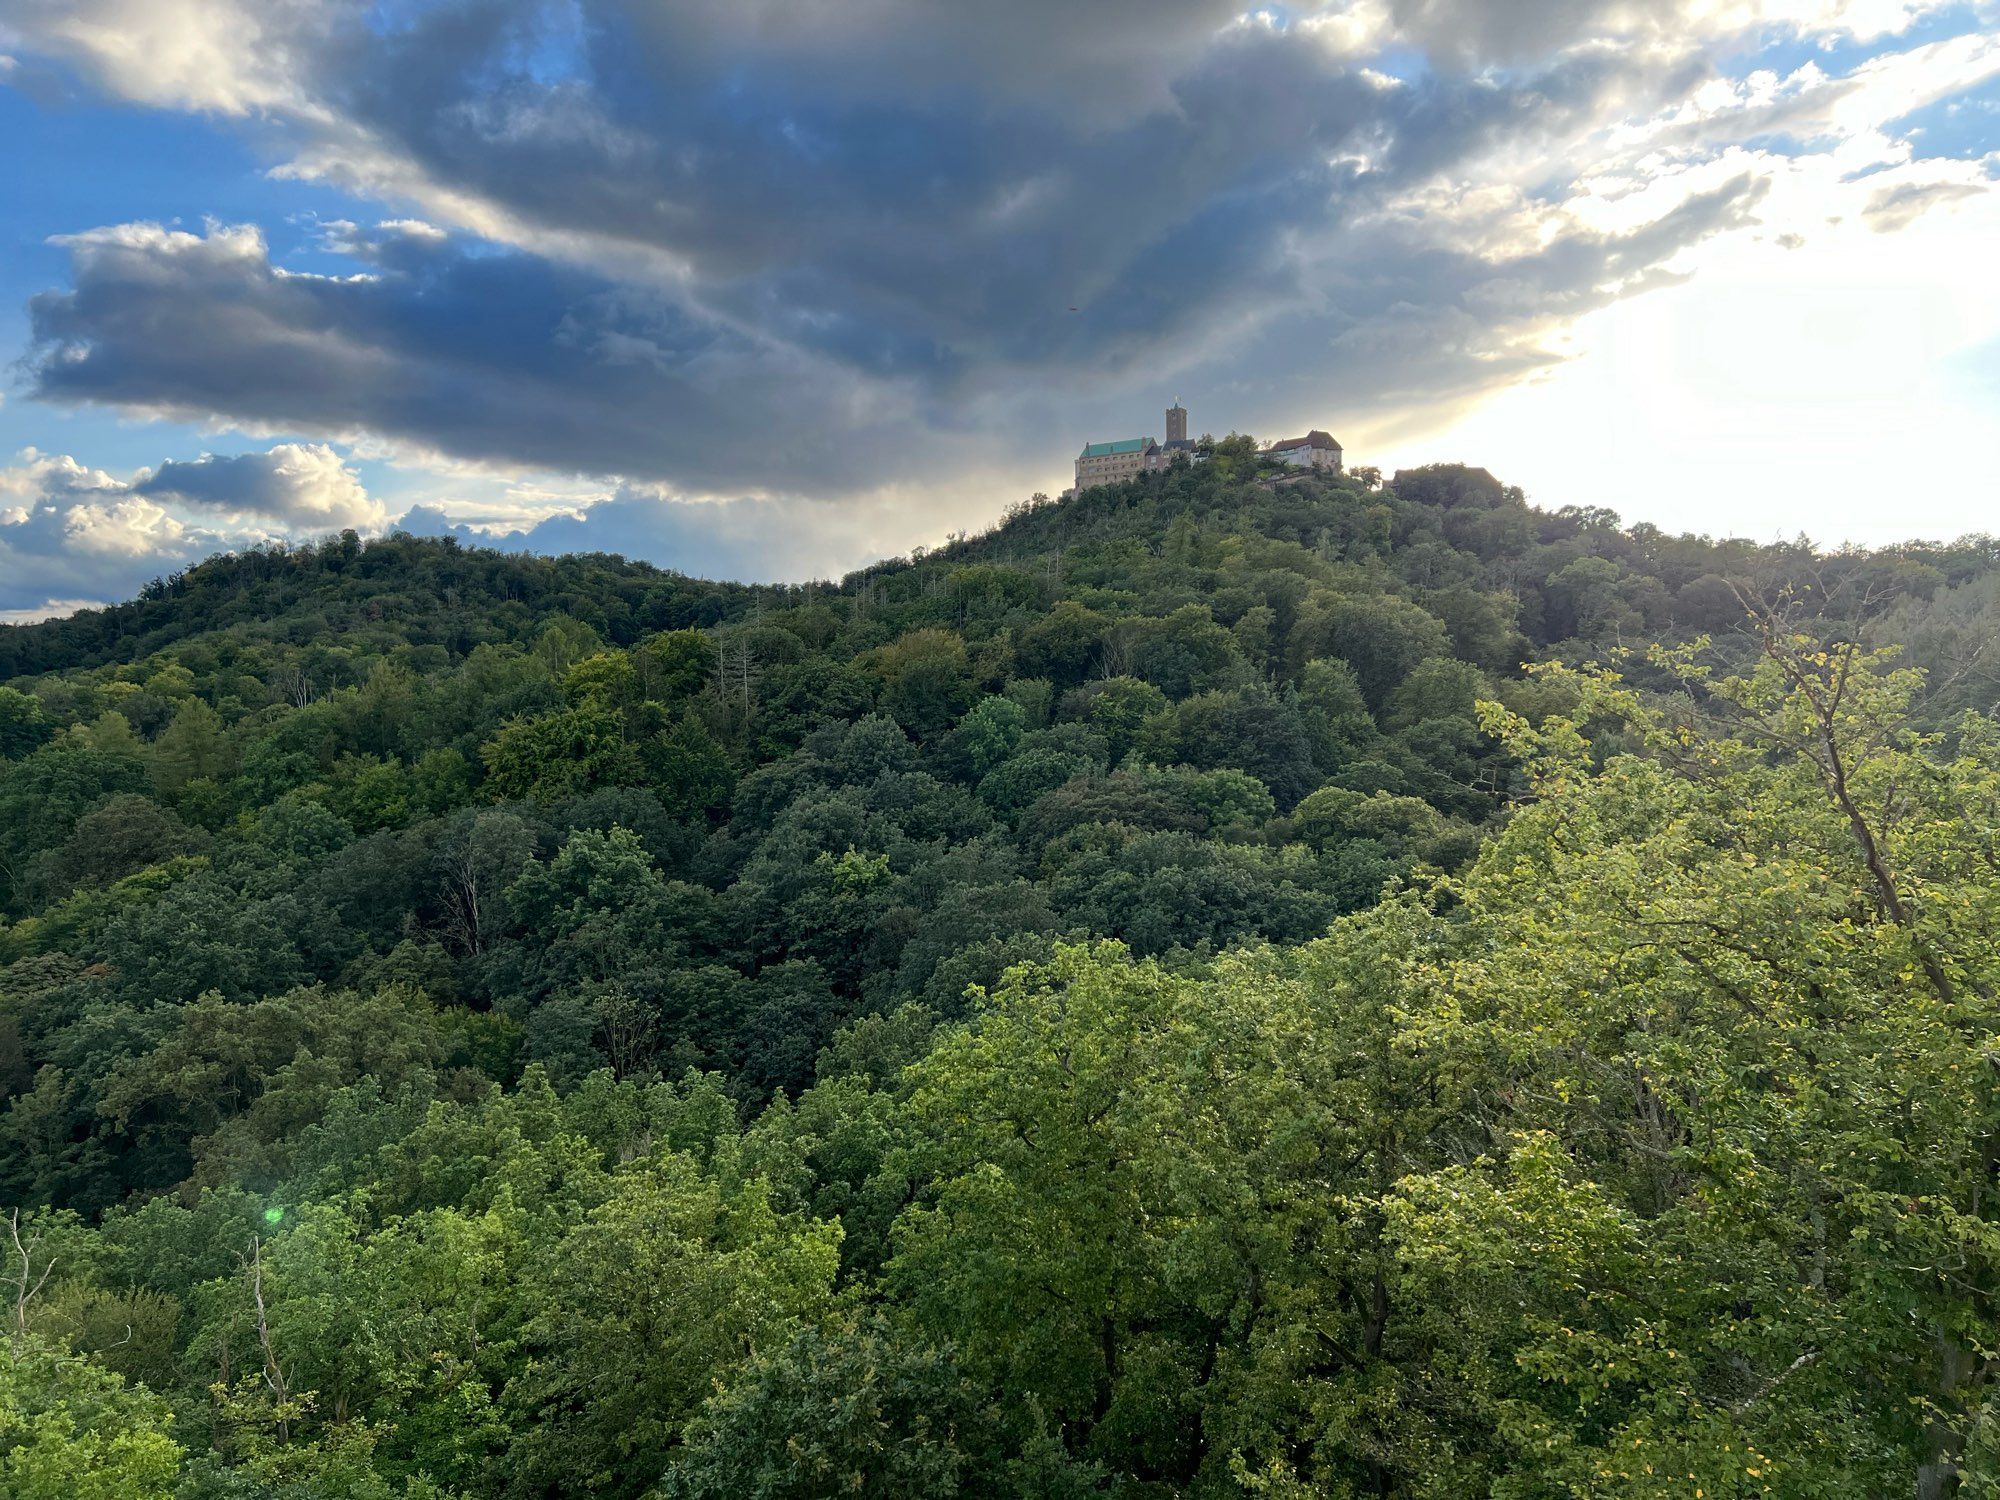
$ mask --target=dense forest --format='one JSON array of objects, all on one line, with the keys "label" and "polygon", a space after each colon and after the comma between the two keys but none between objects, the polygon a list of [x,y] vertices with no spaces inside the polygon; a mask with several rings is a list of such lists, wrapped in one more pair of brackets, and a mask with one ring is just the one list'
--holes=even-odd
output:
[{"label": "dense forest", "polygon": [[1477,468],[1318,476],[1274,470],[1233,438],[1200,464],[1021,508],[993,531],[813,587],[713,585],[608,556],[526,558],[400,535],[218,557],[120,607],[0,632],[0,1341],[0,1495],[42,1497],[1498,1496],[2000,1496],[2000,542],[1839,551],[1669,535],[1600,510],[1541,511]]}]

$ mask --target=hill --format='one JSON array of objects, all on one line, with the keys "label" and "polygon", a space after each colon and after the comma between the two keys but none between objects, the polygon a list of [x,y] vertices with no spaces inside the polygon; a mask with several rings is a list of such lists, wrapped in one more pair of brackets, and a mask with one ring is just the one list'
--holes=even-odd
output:
[{"label": "hill", "polygon": [[[1207,463],[1022,508],[989,532],[823,585],[708,584],[614,557],[503,557],[445,540],[352,538],[205,562],[133,603],[0,634],[0,1202],[26,1209],[24,1302],[0,1385],[103,1378],[64,1408],[123,1423],[190,1494],[747,1493],[742,1476],[805,1443],[792,1486],[761,1493],[1481,1493],[1542,1467],[1575,1483],[1511,1493],[1652,1493],[1598,1482],[1647,1443],[1714,1493],[1748,1493],[1742,1454],[1803,1472],[1901,1474],[1967,1452],[1987,1377],[1963,1372],[1938,1397],[1935,1348],[1990,1294],[1991,1104],[1977,1102],[1992,883],[1957,809],[1992,798],[1999,551],[1988,541],[1825,552],[1623,528],[1607,511],[1540,511],[1484,471],[1457,466],[1331,479],[1264,468],[1228,443]],[[1897,1245],[1894,1275],[1918,1274],[1922,1337],[1866,1300],[1892,1272],[1845,1237],[1858,1223]],[[1948,1417],[1918,1420],[1903,1397],[1857,1396],[1855,1371],[1893,1344],[1897,1378]],[[1908,1269],[1978,1258],[1962,1292]]]}]

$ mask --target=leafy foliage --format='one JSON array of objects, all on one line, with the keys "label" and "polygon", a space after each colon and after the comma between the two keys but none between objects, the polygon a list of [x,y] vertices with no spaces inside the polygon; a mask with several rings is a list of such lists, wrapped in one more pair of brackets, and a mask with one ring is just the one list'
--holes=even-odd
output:
[{"label": "leafy foliage", "polygon": [[1210,462],[1020,510],[993,533],[813,588],[717,587],[607,558],[511,559],[402,537],[216,560],[117,609],[0,634],[0,1197],[23,1208],[0,1250],[0,1486],[10,1494],[363,1497],[836,1495],[1965,1496],[2000,1493],[2000,1108],[1994,1058],[2000,806],[1991,543],[1833,554],[1670,536],[1593,511],[1541,513],[1482,471],[1447,466],[1378,479],[1266,473],[1235,439]]}]

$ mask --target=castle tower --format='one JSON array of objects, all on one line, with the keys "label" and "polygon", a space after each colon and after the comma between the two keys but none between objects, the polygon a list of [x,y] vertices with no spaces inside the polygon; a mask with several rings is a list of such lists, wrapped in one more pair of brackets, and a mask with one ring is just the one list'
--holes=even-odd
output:
[{"label": "castle tower", "polygon": [[1185,442],[1187,437],[1187,410],[1177,402],[1165,412],[1166,437],[1167,443]]}]

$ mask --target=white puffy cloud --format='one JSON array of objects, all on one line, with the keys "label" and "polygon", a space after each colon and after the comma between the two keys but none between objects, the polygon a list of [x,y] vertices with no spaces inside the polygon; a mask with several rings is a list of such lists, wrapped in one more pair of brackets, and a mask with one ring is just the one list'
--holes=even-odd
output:
[{"label": "white puffy cloud", "polygon": [[105,471],[92,469],[67,456],[42,454],[30,449],[14,465],[0,469],[0,609],[36,608],[55,598],[118,598],[127,596],[152,577],[177,569],[215,549],[218,540],[189,527],[159,504],[133,493],[129,486]]},{"label": "white puffy cloud", "polygon": [[0,7],[0,43],[12,32],[23,45],[80,66],[110,92],[141,103],[240,115],[259,110],[311,109],[305,94],[305,61],[315,46],[324,44],[334,26],[357,13],[352,5],[314,0],[6,0]]},{"label": "white puffy cloud", "polygon": [[172,498],[189,506],[226,515],[271,522],[293,532],[379,529],[388,517],[383,505],[369,494],[338,452],[324,444],[286,443],[263,452],[228,456],[205,455],[192,461],[169,460],[136,480],[132,488],[140,495]]},{"label": "white puffy cloud", "polygon": [[168,463],[125,479],[68,457],[27,450],[0,471],[0,618],[45,617],[93,601],[128,597],[153,578],[176,572],[218,551],[352,527],[379,529],[386,515],[331,448],[287,443],[263,453]]}]

